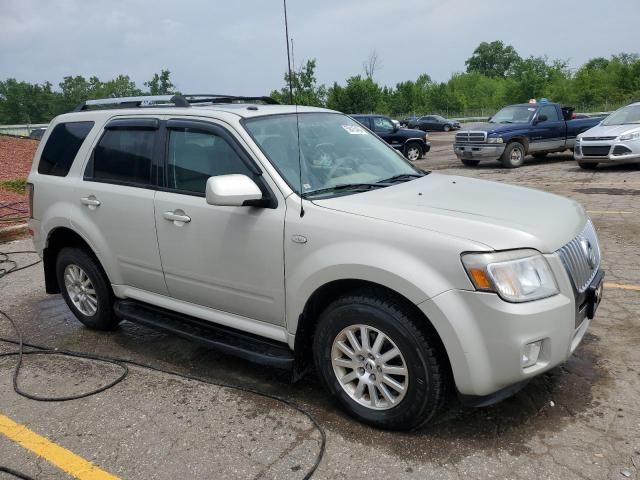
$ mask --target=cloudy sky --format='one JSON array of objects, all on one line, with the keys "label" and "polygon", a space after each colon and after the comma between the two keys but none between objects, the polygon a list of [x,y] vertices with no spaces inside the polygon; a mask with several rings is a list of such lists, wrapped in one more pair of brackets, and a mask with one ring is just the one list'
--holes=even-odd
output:
[{"label": "cloudy sky", "polygon": [[[55,85],[66,75],[97,76],[105,81],[121,73],[129,74],[139,86],[162,68],[170,68],[175,85],[183,92],[206,92],[257,95],[282,86],[286,60],[281,0],[92,0],[0,0],[0,79],[10,77],[33,82],[51,81]],[[362,63],[373,49],[377,50],[381,63],[375,79],[388,86],[427,72],[434,80],[445,81],[452,72],[464,70],[464,62],[480,42],[499,39],[513,45],[522,56],[541,55],[569,60],[574,67],[593,57],[640,50],[640,0],[481,0],[288,0],[290,34],[294,40],[296,62],[316,57],[318,81],[328,84],[362,72]]]}]

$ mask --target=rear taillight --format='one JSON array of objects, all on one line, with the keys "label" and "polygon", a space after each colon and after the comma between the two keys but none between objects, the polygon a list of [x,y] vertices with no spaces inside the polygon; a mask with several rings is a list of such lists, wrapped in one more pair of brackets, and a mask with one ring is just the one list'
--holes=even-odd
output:
[{"label": "rear taillight", "polygon": [[29,219],[33,219],[33,213],[34,191],[34,185],[30,183],[26,183],[26,188],[28,196],[29,214]]}]

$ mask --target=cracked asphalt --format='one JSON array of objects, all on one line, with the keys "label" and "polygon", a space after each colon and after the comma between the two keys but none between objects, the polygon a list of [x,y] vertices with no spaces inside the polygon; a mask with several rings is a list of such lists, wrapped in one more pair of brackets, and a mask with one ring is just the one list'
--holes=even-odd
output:
[{"label": "cracked asphalt", "polygon": [[[505,170],[495,161],[470,169],[459,164],[451,150],[452,134],[431,134],[432,150],[419,164],[422,168],[527,186],[570,197],[582,203],[591,215],[600,235],[608,288],[587,337],[567,363],[533,380],[522,392],[494,406],[478,409],[464,409],[454,400],[432,424],[414,433],[396,433],[376,430],[357,423],[341,412],[312,375],[291,386],[281,372],[257,366],[176,338],[125,322],[115,333],[90,332],[74,319],[59,295],[45,295],[40,266],[0,278],[0,307],[17,320],[28,342],[66,349],[120,357],[216,382],[236,384],[285,397],[312,412],[328,434],[325,457],[313,478],[492,479],[639,479],[640,457],[640,290],[632,289],[640,286],[640,170],[633,166],[613,166],[583,172],[568,155],[551,155],[546,161],[530,160],[520,169]],[[123,479],[302,478],[316,459],[321,437],[306,416],[279,402],[247,393],[132,366],[125,381],[95,396],[68,402],[36,402],[17,396],[10,385],[15,356],[0,358],[0,413]],[[45,356],[27,356],[19,383],[27,391],[44,395],[66,395],[91,390],[120,374],[116,366],[79,359]],[[0,464],[42,479],[74,478],[0,434]],[[29,239],[0,246],[2,251],[31,249]],[[13,337],[9,324],[0,319],[0,336]],[[18,263],[28,263],[33,256],[17,255]],[[0,344],[0,353],[15,349],[13,345]],[[1,480],[13,477],[0,473]]]}]

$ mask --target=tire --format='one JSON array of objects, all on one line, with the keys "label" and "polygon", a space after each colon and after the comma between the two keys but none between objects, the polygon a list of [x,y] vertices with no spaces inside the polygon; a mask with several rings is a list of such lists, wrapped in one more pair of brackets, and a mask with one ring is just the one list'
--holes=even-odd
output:
[{"label": "tire", "polygon": [[532,156],[537,159],[543,159],[547,156],[547,152],[536,152],[538,153],[533,153]]},{"label": "tire", "polygon": [[411,142],[404,146],[403,152],[405,156],[408,160],[413,162],[418,160],[423,157],[424,152],[422,146],[416,142]]},{"label": "tire", "polygon": [[515,168],[519,167],[524,163],[524,159],[526,154],[524,146],[519,142],[513,142],[508,144],[505,150],[500,158],[500,160],[504,167],[509,168]]},{"label": "tire", "polygon": [[595,170],[598,164],[597,162],[582,162],[578,161],[578,164],[580,168],[587,170]]},{"label": "tire", "polygon": [[443,127],[443,131],[445,132],[449,132],[451,130],[451,126],[449,124],[445,124]]},{"label": "tire", "polygon": [[114,315],[113,308],[114,297],[108,280],[97,260],[83,249],[74,247],[65,247],[59,253],[56,260],[56,273],[61,292],[65,301],[78,320],[90,329],[97,330],[114,330],[121,321]]},{"label": "tire", "polygon": [[[430,336],[417,326],[426,322],[394,298],[383,292],[367,289],[343,297],[330,304],[321,315],[314,335],[313,350],[315,367],[325,388],[335,397],[345,410],[360,421],[379,428],[397,430],[409,430],[417,428],[429,421],[444,403],[446,398],[448,369],[445,355],[438,340]],[[353,349],[353,357],[346,356],[337,346],[339,340],[348,345],[352,345],[347,332],[353,331],[357,342],[362,342],[363,325],[366,330],[372,358],[357,357],[359,351],[366,354],[366,350]],[[401,355],[387,359],[386,368],[394,367],[398,370],[404,367],[406,375],[383,374],[381,368],[382,357],[393,349],[395,344]],[[398,384],[406,386],[403,394],[387,384],[389,376]],[[376,354],[373,349],[380,334],[386,337]],[[349,375],[357,376],[343,387],[340,379]],[[368,381],[375,383],[373,405]],[[365,385],[358,400],[358,387],[361,383]],[[342,366],[347,364],[356,365],[356,369]],[[383,395],[383,388],[388,396]],[[391,403],[387,398],[394,399]],[[373,378],[376,373],[379,378]]]},{"label": "tire", "polygon": [[461,159],[461,161],[465,166],[469,167],[473,167],[477,166],[480,162],[479,160]]}]

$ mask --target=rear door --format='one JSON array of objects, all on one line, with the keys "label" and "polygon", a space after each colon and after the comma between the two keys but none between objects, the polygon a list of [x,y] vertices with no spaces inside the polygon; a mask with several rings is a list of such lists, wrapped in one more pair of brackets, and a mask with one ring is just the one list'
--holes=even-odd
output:
[{"label": "rear door", "polygon": [[158,136],[158,118],[138,118],[116,119],[108,123],[97,142],[84,170],[83,177],[75,189],[77,213],[72,216],[74,227],[89,240],[109,273],[113,284],[130,286],[155,293],[166,294],[167,290],[162,271],[155,227],[154,198],[157,185],[158,159],[162,157],[162,149]]},{"label": "rear door", "polygon": [[[566,144],[566,123],[563,118],[559,109],[556,105],[551,104],[542,106],[539,108],[534,117],[531,129],[529,151],[533,153],[540,151],[551,151],[564,149]],[[546,120],[540,121],[545,116]]]},{"label": "rear door", "polygon": [[[240,174],[249,176],[263,189],[263,193],[275,200],[275,188],[271,188],[258,167],[231,132],[220,124],[202,121],[176,119],[167,121],[167,136],[164,186],[155,197],[155,215],[158,239],[165,278],[169,293],[174,298],[209,308],[277,325],[284,325],[284,262],[283,245],[285,206],[283,199],[272,202],[271,208],[215,206],[207,204],[205,197],[206,180],[213,175]],[[187,221],[175,221],[175,215],[182,217]]]}]

